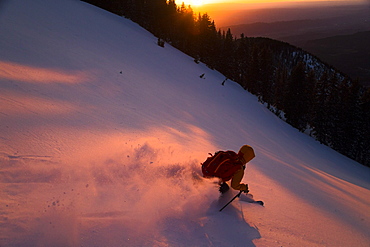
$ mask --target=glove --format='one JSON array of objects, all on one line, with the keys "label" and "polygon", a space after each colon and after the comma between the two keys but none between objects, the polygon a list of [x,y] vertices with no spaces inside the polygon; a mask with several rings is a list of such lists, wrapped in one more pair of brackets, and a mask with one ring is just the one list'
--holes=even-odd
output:
[{"label": "glove", "polygon": [[246,185],[246,189],[243,191],[246,195],[247,194],[249,193],[248,184],[244,184]]}]

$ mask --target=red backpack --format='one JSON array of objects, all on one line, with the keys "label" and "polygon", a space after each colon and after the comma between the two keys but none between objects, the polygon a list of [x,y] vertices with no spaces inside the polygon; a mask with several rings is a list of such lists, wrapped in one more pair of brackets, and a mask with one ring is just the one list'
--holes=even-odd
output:
[{"label": "red backpack", "polygon": [[238,156],[234,151],[218,151],[212,156],[207,158],[205,162],[201,164],[202,168],[203,177],[207,178],[216,177],[221,178],[225,182],[231,179],[236,171],[242,168],[243,165]]}]

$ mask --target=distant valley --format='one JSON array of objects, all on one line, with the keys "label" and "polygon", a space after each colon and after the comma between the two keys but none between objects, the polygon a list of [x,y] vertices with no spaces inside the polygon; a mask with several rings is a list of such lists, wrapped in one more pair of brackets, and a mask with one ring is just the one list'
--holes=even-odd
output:
[{"label": "distant valley", "polygon": [[365,32],[360,32],[350,35],[343,35],[308,41],[304,45],[300,46],[305,50],[319,57],[323,61],[324,61],[350,76],[352,79],[358,79],[364,85],[370,88],[370,31]]},{"label": "distant valley", "polygon": [[[370,42],[370,6],[364,5],[352,5],[348,6],[333,6],[302,8],[285,8],[250,10],[239,11],[234,17],[240,22],[245,20],[245,24],[222,26],[221,29],[226,31],[229,27],[233,34],[238,38],[242,32],[248,37],[266,37],[286,42],[301,48],[309,52],[318,57],[323,61],[339,69],[353,79],[359,78],[362,84],[370,87],[370,49],[368,45]],[[241,13],[246,14],[243,19]],[[248,23],[253,20],[258,22]]]}]

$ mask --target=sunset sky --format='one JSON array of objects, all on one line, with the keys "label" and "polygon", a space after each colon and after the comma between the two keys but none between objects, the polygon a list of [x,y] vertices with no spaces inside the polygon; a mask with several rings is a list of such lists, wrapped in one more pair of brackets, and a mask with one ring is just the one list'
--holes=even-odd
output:
[{"label": "sunset sky", "polygon": [[[341,12],[334,9],[328,9],[328,7],[342,5],[346,6],[353,5],[370,5],[370,0],[175,0],[177,5],[181,5],[184,2],[186,6],[190,5],[195,13],[206,13],[216,22],[217,27],[221,27],[240,24],[245,24],[259,22],[265,22],[288,21],[300,19],[320,19],[332,17],[345,16],[351,13],[349,9],[345,14],[346,8],[341,8]],[[268,9],[274,9],[274,11],[265,11]],[[284,8],[284,12],[280,10]]]},{"label": "sunset sky", "polygon": [[[203,5],[207,4],[222,3],[248,3],[252,4],[265,3],[288,2],[308,2],[307,0],[257,0],[207,0],[176,0],[176,4],[181,4],[183,1],[186,5],[190,5],[194,7]],[[309,0],[309,2],[323,2],[323,1],[330,2],[339,2],[337,1],[346,2],[367,2],[367,0]]]}]

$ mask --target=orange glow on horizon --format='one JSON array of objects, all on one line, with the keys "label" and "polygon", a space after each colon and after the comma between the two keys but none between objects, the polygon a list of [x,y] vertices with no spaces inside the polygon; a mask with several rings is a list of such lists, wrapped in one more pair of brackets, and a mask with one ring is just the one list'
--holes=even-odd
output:
[{"label": "orange glow on horizon", "polygon": [[188,6],[190,5],[192,7],[197,7],[201,6],[210,2],[211,1],[203,0],[177,0],[175,1],[177,5],[181,5],[183,3],[186,5],[184,6]]},{"label": "orange glow on horizon", "polygon": [[301,2],[321,2],[325,1],[340,2],[366,2],[366,0],[356,0],[352,1],[348,0],[175,0],[176,4],[180,5],[184,2],[186,6],[190,5],[193,7],[200,7],[204,5],[211,4],[217,4],[222,3],[226,4],[228,3],[233,4],[231,3],[250,4],[259,4],[274,3]]}]

